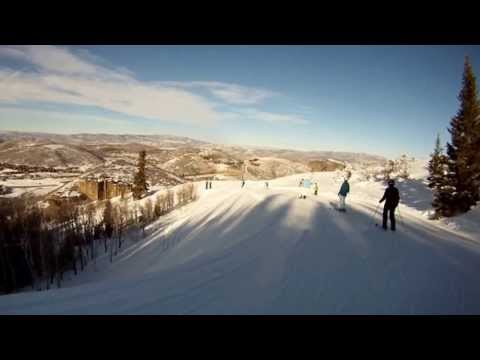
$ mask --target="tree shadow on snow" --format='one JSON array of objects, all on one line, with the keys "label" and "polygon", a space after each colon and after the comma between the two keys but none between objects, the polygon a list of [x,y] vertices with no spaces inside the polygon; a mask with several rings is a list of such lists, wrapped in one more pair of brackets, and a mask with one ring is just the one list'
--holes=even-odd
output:
[{"label": "tree shadow on snow", "polygon": [[191,204],[196,210],[169,231],[165,226],[148,236],[139,252],[120,265],[127,275],[133,270],[137,276],[119,290],[111,289],[126,313],[256,314],[451,314],[480,312],[480,290],[477,279],[480,272],[479,247],[418,220],[406,218],[395,233],[377,228],[373,216],[374,207],[356,208],[347,205],[347,213],[337,212],[318,198],[298,199],[295,194],[287,193],[271,194],[252,202],[242,202],[244,194],[231,195],[237,197],[206,208],[202,214],[197,211],[201,203]]},{"label": "tree shadow on snow", "polygon": [[426,185],[423,181],[414,179],[405,179],[407,180],[397,181],[396,186],[399,190],[402,203],[410,207],[423,212],[432,209],[432,205],[433,197],[431,189]]},{"label": "tree shadow on snow", "polygon": [[[432,226],[425,227],[423,223],[406,221],[399,225],[396,233],[375,227],[371,212],[358,211],[347,206],[347,213],[339,213],[333,210],[334,215],[326,222],[321,220],[326,216],[324,208],[317,206],[310,228],[292,250],[286,265],[284,286],[282,293],[269,313],[378,314],[440,314],[480,312],[480,290],[477,285],[477,274],[480,269],[480,247],[465,239],[459,239]],[[299,282],[305,283],[302,288],[303,296],[299,291]]]}]

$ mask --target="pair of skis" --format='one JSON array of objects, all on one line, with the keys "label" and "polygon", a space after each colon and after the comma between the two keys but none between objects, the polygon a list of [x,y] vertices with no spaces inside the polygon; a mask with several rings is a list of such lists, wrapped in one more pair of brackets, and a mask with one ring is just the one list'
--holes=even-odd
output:
[{"label": "pair of skis", "polygon": [[342,209],[338,207],[336,203],[332,202],[330,202],[330,204],[332,208],[333,209],[339,212],[346,212],[346,209]]}]

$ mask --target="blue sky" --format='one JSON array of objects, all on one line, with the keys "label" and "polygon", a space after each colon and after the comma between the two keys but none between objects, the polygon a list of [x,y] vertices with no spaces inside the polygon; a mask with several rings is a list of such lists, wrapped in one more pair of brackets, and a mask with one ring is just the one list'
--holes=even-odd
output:
[{"label": "blue sky", "polygon": [[270,146],[306,150],[326,150],[368,152],[393,157],[405,152],[419,158],[431,153],[436,133],[440,133],[444,142],[448,140],[447,126],[458,107],[457,97],[461,84],[464,56],[470,54],[477,77],[480,71],[480,47],[476,46],[81,46],[0,46],[0,130],[37,131],[65,133],[85,132],[154,134],[165,133],[229,144]]}]

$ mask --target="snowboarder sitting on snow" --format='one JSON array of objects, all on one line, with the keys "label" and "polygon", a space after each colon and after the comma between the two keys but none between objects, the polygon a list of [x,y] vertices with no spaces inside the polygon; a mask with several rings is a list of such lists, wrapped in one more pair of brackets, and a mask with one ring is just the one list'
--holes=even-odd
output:
[{"label": "snowboarder sitting on snow", "polygon": [[390,216],[391,231],[395,231],[395,210],[399,203],[400,199],[399,193],[398,189],[394,186],[395,184],[394,180],[388,180],[388,188],[386,189],[382,199],[379,200],[379,204],[386,200],[384,207],[383,216],[383,224],[382,226],[384,230],[387,230],[387,226],[388,212]]},{"label": "snowboarder sitting on snow", "polygon": [[345,199],[350,190],[348,181],[346,180],[348,179],[344,179],[344,181],[341,186],[340,190],[338,194],[339,198],[339,209],[337,210],[345,212],[346,211],[345,204]]}]

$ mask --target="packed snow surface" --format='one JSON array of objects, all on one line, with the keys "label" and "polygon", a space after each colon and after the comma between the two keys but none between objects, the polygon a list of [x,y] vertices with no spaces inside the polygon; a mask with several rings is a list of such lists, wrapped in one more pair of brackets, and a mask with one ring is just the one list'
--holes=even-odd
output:
[{"label": "packed snow surface", "polygon": [[[342,180],[338,173],[309,173],[296,175],[270,181],[268,190],[263,181],[248,181],[243,189],[240,181],[214,181],[212,190],[204,190],[203,182],[197,183],[200,199],[161,218],[149,227],[146,238],[137,240],[109,264],[105,257],[99,259],[94,270],[90,264],[86,271],[66,282],[64,288],[38,292],[29,292],[0,296],[0,313],[5,314],[476,314],[480,313],[480,263],[479,212],[475,210],[455,229],[443,222],[428,220],[426,214],[431,195],[420,177],[398,183],[402,198],[397,219],[397,232],[385,231],[375,225],[380,223],[377,206],[384,189],[381,183],[351,180],[351,192],[347,198],[347,213],[335,211],[336,196]],[[306,199],[298,199],[300,178],[308,178],[319,184],[319,196],[308,190]]]}]

